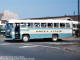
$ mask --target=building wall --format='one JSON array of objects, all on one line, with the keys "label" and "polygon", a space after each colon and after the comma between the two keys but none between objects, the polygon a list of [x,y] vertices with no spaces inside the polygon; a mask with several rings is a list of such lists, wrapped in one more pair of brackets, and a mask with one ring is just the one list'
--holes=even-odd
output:
[{"label": "building wall", "polygon": [[5,26],[6,20],[14,19],[18,19],[18,14],[16,13],[10,12],[12,11],[5,10],[4,12],[0,14],[0,35],[4,35],[5,33]]},{"label": "building wall", "polygon": [[12,11],[5,10],[3,13],[3,15],[1,19],[1,20],[5,20],[14,19],[18,19],[18,14],[16,13],[10,12]]}]

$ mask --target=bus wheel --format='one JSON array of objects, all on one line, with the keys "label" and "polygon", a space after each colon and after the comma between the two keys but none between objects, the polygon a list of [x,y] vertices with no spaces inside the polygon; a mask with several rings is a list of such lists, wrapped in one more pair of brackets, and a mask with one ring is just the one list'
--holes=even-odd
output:
[{"label": "bus wheel", "polygon": [[29,40],[29,36],[27,35],[23,35],[23,42],[28,42]]},{"label": "bus wheel", "polygon": [[58,35],[57,34],[53,34],[52,37],[52,41],[56,41],[54,42],[58,41]]}]

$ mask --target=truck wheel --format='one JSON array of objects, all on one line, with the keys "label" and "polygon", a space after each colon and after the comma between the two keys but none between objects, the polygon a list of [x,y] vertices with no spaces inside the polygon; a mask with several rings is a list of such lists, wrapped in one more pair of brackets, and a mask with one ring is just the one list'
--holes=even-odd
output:
[{"label": "truck wheel", "polygon": [[29,40],[29,36],[27,35],[23,35],[23,42],[28,42]]},{"label": "truck wheel", "polygon": [[52,41],[56,41],[54,42],[58,41],[58,35],[54,34],[53,36],[52,34]]}]

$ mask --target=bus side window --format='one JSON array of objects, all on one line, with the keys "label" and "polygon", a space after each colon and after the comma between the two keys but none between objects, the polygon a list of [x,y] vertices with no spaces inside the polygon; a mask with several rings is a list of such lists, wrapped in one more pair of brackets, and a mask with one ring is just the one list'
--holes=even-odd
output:
[{"label": "bus side window", "polygon": [[70,24],[68,23],[66,23],[66,28],[70,28]]},{"label": "bus side window", "polygon": [[41,27],[44,28],[46,28],[46,23],[41,23]]},{"label": "bus side window", "polygon": [[53,27],[53,23],[48,23],[48,27],[51,28]]},{"label": "bus side window", "polygon": [[78,24],[76,24],[76,28],[78,28]]},{"label": "bus side window", "polygon": [[22,27],[26,27],[26,23],[22,23],[21,26]]},{"label": "bus side window", "polygon": [[54,23],[54,28],[59,28],[59,23]]},{"label": "bus side window", "polygon": [[60,28],[65,28],[65,23],[60,23]]},{"label": "bus side window", "polygon": [[76,28],[76,24],[73,24],[73,27]]},{"label": "bus side window", "polygon": [[28,27],[33,28],[33,23],[28,23]]},{"label": "bus side window", "polygon": [[39,28],[40,28],[40,23],[34,23],[34,27]]}]

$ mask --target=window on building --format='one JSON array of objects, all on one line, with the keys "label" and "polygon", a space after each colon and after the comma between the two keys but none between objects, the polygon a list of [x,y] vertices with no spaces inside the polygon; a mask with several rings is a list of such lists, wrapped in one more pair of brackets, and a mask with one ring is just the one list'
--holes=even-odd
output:
[{"label": "window on building", "polygon": [[59,23],[54,23],[54,28],[59,28]]},{"label": "window on building", "polygon": [[53,27],[53,23],[48,23],[48,27],[51,28]]},{"label": "window on building", "polygon": [[60,27],[63,28],[65,28],[65,23],[60,23]]},{"label": "window on building", "polygon": [[66,19],[70,21],[72,19]]},{"label": "window on building", "polygon": [[44,28],[46,28],[46,23],[41,23],[41,27]]},{"label": "window on building", "polygon": [[70,24],[68,23],[66,23],[66,28],[70,28]]},{"label": "window on building", "polygon": [[39,28],[40,28],[40,23],[34,23],[34,27]]}]

